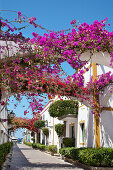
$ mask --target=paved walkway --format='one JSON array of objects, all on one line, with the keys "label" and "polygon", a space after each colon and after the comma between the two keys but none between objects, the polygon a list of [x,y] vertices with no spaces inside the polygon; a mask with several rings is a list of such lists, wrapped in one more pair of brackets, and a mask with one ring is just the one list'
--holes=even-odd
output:
[{"label": "paved walkway", "polygon": [[52,169],[59,170],[63,170],[67,169],[67,170],[71,169],[78,170],[83,170],[82,168],[78,168],[71,164],[63,161],[60,157],[52,156],[46,153],[42,152],[38,150],[35,150],[30,147],[23,144],[18,144],[13,146],[13,152],[12,157],[10,170],[54,170]]}]

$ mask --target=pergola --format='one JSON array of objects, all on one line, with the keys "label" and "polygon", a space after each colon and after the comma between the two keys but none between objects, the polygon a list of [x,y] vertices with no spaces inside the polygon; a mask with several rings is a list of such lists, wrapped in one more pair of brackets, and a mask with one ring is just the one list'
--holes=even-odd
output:
[{"label": "pergola", "polygon": [[[76,98],[81,101],[82,96],[82,103],[87,103],[85,100],[91,97],[94,101],[95,107],[95,135],[96,147],[100,147],[99,121],[99,115],[98,111],[99,105],[98,100],[98,96],[96,93],[96,89],[93,89],[93,93],[91,93],[84,87],[79,87],[77,80],[73,81],[73,78],[67,79],[62,80],[58,75],[60,69],[57,65],[67,60],[71,66],[76,67],[72,65],[75,63],[79,65],[77,69],[81,69],[83,65],[91,59],[92,60],[93,76],[93,83],[97,78],[97,64],[105,65],[111,68],[112,67],[110,53],[113,50],[94,51],[94,49],[85,50],[81,45],[83,42],[80,41],[78,46],[78,38],[75,47],[70,44],[68,38],[64,35],[58,35],[54,33],[50,33],[49,35],[41,36],[39,37],[36,33],[31,41],[25,41],[16,42],[12,40],[0,40],[1,49],[1,53],[0,60],[1,64],[0,67],[2,73],[0,79],[2,80],[0,85],[2,89],[5,85],[4,90],[9,91],[7,95],[2,96],[2,99],[12,94],[30,91],[32,92],[47,93],[51,95],[67,95]],[[113,108],[109,107],[105,108],[101,108],[105,110],[113,111]],[[81,33],[76,32],[75,35],[81,38]],[[50,67],[51,64],[55,65],[55,69]],[[52,74],[56,74],[57,76],[53,76],[52,78]],[[70,33],[68,36],[72,38]],[[79,95],[80,93],[82,93],[80,98]],[[14,72],[14,78],[12,71]],[[61,43],[63,47],[59,44]],[[105,31],[103,32],[108,34]],[[4,69],[7,67],[7,70]],[[14,81],[12,82],[13,77]],[[75,59],[78,58],[78,60]],[[87,25],[86,28],[87,30]],[[73,34],[74,30],[72,33]],[[56,68],[56,73],[55,71]],[[5,76],[5,81],[4,79]]]}]

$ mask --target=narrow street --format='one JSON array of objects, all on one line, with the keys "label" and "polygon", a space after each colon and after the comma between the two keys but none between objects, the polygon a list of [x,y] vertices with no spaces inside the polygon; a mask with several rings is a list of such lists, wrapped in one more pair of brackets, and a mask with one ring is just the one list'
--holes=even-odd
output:
[{"label": "narrow street", "polygon": [[16,144],[18,145],[14,145],[13,150],[12,158],[11,163],[10,170],[46,170],[51,170],[55,169],[60,170],[68,169],[83,170],[82,168],[78,168],[71,164],[63,161],[60,157],[52,156],[44,152],[38,151],[40,150],[35,150],[30,147],[23,144]]}]

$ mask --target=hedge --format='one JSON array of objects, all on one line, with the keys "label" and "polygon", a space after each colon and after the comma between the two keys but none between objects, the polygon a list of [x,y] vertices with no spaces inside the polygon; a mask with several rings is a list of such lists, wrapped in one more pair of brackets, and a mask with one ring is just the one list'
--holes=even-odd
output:
[{"label": "hedge", "polygon": [[88,165],[97,166],[113,166],[113,149],[111,148],[99,148],[101,149],[87,148],[89,149],[80,150],[79,153],[79,160],[80,162]]},{"label": "hedge", "polygon": [[45,127],[45,120],[37,120],[36,122],[35,120],[34,127],[36,128],[40,128]]},{"label": "hedge", "polygon": [[60,150],[59,148],[59,152],[62,156],[63,155],[68,158],[71,158],[70,151],[71,150],[73,149],[71,148],[61,148]]},{"label": "hedge", "polygon": [[48,151],[55,153],[57,153],[57,145],[49,145],[48,147]]},{"label": "hedge", "polygon": [[41,143],[33,143],[32,146],[34,148],[36,148],[43,151],[46,150],[48,150],[48,146],[40,144]]},{"label": "hedge", "polygon": [[3,163],[3,161],[4,163],[7,155],[10,151],[13,145],[13,143],[12,142],[6,143],[0,145],[0,169]]},{"label": "hedge", "polygon": [[26,142],[22,142],[25,144],[29,146],[33,146],[31,147],[36,148],[40,150],[48,150],[48,146],[40,144],[41,143],[34,143]]},{"label": "hedge", "polygon": [[69,114],[76,114],[77,116],[78,112],[78,102],[77,101],[69,100],[59,100],[50,105],[49,110],[49,112],[50,116],[54,117],[58,117]]},{"label": "hedge", "polygon": [[61,124],[59,123],[55,125],[55,130],[58,136],[59,137],[63,136],[64,132],[64,124]]},{"label": "hedge", "polygon": [[72,138],[66,137],[64,138],[63,139],[63,143],[65,146],[66,147],[74,147],[75,145],[75,138]]},{"label": "hedge", "polygon": [[104,166],[109,167],[113,166],[113,148],[98,148],[100,149],[96,148],[78,148],[73,147],[69,148],[62,148],[59,150],[60,154],[66,156],[64,157],[70,158],[74,160],[77,160],[82,163],[87,165],[94,166]]},{"label": "hedge", "polygon": [[47,151],[45,150],[55,153],[57,153],[57,146],[55,145],[48,145],[50,146],[43,145],[39,143],[33,143],[32,146],[34,148],[36,148],[43,151]]},{"label": "hedge", "polygon": [[49,135],[49,128],[45,127],[43,127],[42,130],[44,135],[47,136]]},{"label": "hedge", "polygon": [[28,142],[26,142],[24,141],[23,143],[29,146],[32,146],[32,143]]}]

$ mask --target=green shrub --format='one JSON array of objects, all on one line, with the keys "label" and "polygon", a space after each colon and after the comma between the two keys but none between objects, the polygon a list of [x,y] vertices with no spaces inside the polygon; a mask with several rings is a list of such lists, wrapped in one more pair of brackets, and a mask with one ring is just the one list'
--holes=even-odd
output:
[{"label": "green shrub", "polygon": [[41,145],[40,148],[40,150],[47,150],[47,146],[45,145]]},{"label": "green shrub", "polygon": [[39,150],[41,148],[39,147],[43,144],[37,143],[36,142],[36,146]]},{"label": "green shrub", "polygon": [[78,159],[79,152],[81,148],[77,148],[73,147],[70,149],[70,155],[71,159],[75,160],[79,160]]},{"label": "green shrub", "polygon": [[41,143],[33,143],[32,146],[34,148],[36,148],[40,150],[48,150],[48,146],[40,144]]},{"label": "green shrub", "polygon": [[61,155],[65,155],[65,152],[66,148],[61,148],[60,147],[59,152]]},{"label": "green shrub", "polygon": [[35,148],[37,148],[36,143],[32,143],[32,147]]},{"label": "green shrub", "polygon": [[49,128],[43,127],[42,130],[44,135],[47,136],[49,135]]},{"label": "green shrub", "polygon": [[68,158],[71,158],[70,151],[72,148],[61,148],[59,151],[60,154],[63,155]]},{"label": "green shrub", "polygon": [[32,146],[34,148],[38,148],[39,149],[41,144],[39,143],[33,143]]},{"label": "green shrub", "polygon": [[78,158],[78,154],[79,148],[71,147],[67,148],[69,147],[65,148],[60,148],[59,151],[60,154],[65,156],[66,157],[70,158],[74,160],[77,160]]},{"label": "green shrub", "polygon": [[49,112],[50,116],[54,117],[58,117],[69,114],[78,114],[78,102],[77,101],[69,100],[59,100],[50,105],[49,110]]},{"label": "green shrub", "polygon": [[75,145],[75,138],[73,138],[65,137],[67,138],[63,138],[63,143],[65,146],[66,147],[74,147]]},{"label": "green shrub", "polygon": [[40,128],[45,127],[45,121],[43,120],[37,120],[34,124],[35,129],[36,128]]},{"label": "green shrub", "polygon": [[87,148],[89,149],[80,150],[79,153],[79,160],[80,162],[88,165],[97,166],[113,166],[113,149],[111,148],[102,148],[98,149],[92,148]]},{"label": "green shrub", "polygon": [[45,150],[48,151],[49,149],[47,145],[45,145]]},{"label": "green shrub", "polygon": [[24,141],[23,143],[29,146],[32,146],[32,143],[28,142],[26,142]]},{"label": "green shrub", "polygon": [[59,124],[61,123],[55,125],[55,130],[58,136],[59,137],[63,136],[64,130],[64,124]]},{"label": "green shrub", "polygon": [[2,165],[5,160],[7,155],[10,151],[13,145],[13,143],[12,142],[8,142],[8,143],[1,144],[0,147],[0,169]]},{"label": "green shrub", "polygon": [[59,150],[60,154],[65,156],[66,157],[70,158],[74,160],[79,160],[79,162],[80,162],[87,165],[94,166],[105,166],[109,167],[113,166],[113,148],[99,148],[101,149],[95,148],[79,148],[71,147],[69,148],[62,148]]},{"label": "green shrub", "polygon": [[57,145],[49,145],[48,147],[48,151],[55,153],[57,153]]}]

